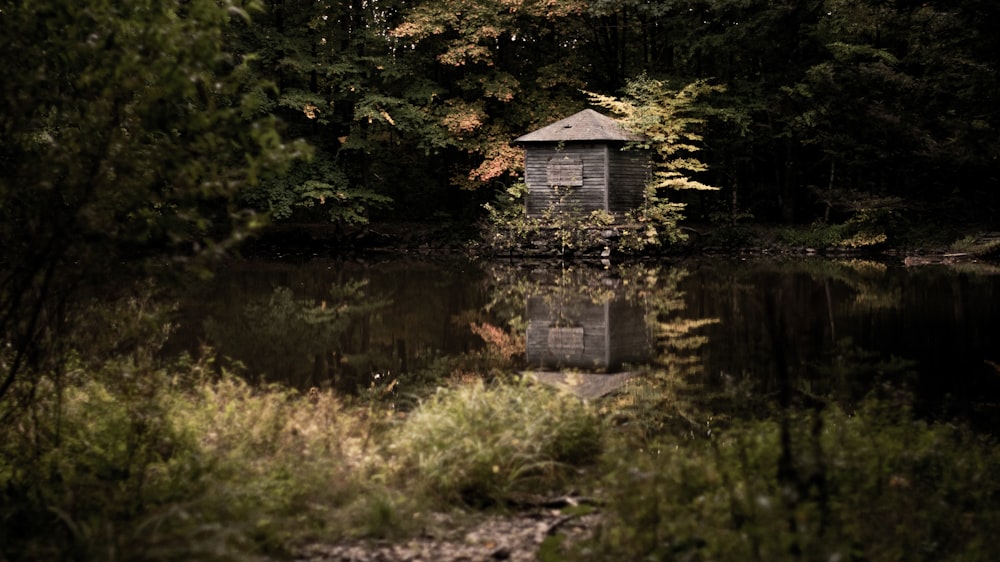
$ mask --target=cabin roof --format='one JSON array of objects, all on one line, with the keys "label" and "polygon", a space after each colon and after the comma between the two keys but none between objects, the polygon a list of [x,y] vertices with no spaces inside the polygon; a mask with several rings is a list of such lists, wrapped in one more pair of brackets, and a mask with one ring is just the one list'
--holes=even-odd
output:
[{"label": "cabin roof", "polygon": [[527,143],[589,141],[639,141],[648,140],[644,137],[627,131],[615,120],[591,109],[585,109],[575,114],[517,138],[514,144]]}]

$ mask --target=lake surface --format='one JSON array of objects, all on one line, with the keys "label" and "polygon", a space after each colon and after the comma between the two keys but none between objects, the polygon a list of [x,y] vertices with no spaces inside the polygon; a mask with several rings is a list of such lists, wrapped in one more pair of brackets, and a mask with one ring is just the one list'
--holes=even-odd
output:
[{"label": "lake surface", "polygon": [[228,361],[241,363],[250,377],[302,387],[331,387],[350,394],[391,382],[405,389],[409,382],[487,374],[492,369],[525,369],[558,378],[572,371],[581,393],[596,396],[612,390],[630,375],[685,364],[684,374],[709,392],[738,390],[756,396],[773,396],[790,380],[798,393],[852,401],[881,386],[903,386],[915,392],[923,412],[939,416],[960,415],[992,427],[1000,417],[1000,269],[984,265],[903,267],[901,263],[813,258],[744,260],[720,258],[604,266],[539,262],[483,263],[440,257],[433,259],[400,258],[383,261],[233,262],[183,299],[171,349],[193,349],[205,343]]}]

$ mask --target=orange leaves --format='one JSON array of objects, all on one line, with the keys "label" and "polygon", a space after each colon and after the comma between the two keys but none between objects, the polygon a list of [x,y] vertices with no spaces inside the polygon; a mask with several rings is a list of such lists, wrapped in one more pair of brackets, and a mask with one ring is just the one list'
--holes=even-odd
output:
[{"label": "orange leaves", "polygon": [[498,39],[504,36],[516,36],[533,27],[548,28],[552,23],[569,16],[582,14],[586,5],[585,0],[441,0],[421,4],[408,13],[405,21],[390,31],[391,37],[409,40],[416,43],[433,36],[456,34],[458,38],[448,42],[446,50],[437,56],[442,65],[459,66],[482,63],[492,67]]},{"label": "orange leaves", "polygon": [[471,63],[483,63],[488,66],[492,66],[492,55],[488,47],[476,44],[469,44],[462,42],[453,42],[451,47],[446,51],[438,56],[438,60],[444,64],[455,66],[461,66]]},{"label": "orange leaves", "polygon": [[452,133],[457,135],[468,134],[480,128],[483,123],[483,116],[482,112],[479,108],[459,102],[455,104],[453,110],[446,115],[443,120],[444,126]]},{"label": "orange leaves", "polygon": [[495,353],[505,360],[509,360],[516,356],[525,353],[525,342],[524,337],[508,333],[501,328],[491,324],[487,323],[478,324],[470,323],[470,329],[487,343],[491,352]]},{"label": "orange leaves", "polygon": [[523,169],[524,161],[523,151],[506,143],[498,143],[492,147],[492,153],[475,169],[470,172],[468,179],[485,183],[503,175],[516,175],[519,170]]}]

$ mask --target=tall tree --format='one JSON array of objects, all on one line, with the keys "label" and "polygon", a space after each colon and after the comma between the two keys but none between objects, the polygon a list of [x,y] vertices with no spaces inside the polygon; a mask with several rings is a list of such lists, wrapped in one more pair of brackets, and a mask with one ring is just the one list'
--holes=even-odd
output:
[{"label": "tall tree", "polygon": [[492,0],[485,2],[466,0],[434,0],[420,3],[407,12],[404,21],[391,31],[401,50],[412,51],[434,61],[426,74],[434,80],[435,96],[422,106],[444,127],[451,155],[452,182],[468,190],[492,184],[518,172],[522,164],[520,152],[510,146],[509,141],[531,128],[578,110],[583,101],[579,89],[587,85],[582,70],[588,63],[577,48],[586,43],[581,16],[587,5],[581,0],[550,2],[538,0]]},{"label": "tall tree", "polygon": [[0,399],[7,395],[19,376],[27,370],[58,369],[60,356],[56,353],[74,327],[69,322],[76,296],[108,290],[115,273],[136,272],[153,263],[184,263],[217,253],[242,235],[255,218],[230,204],[235,194],[303,150],[299,143],[284,144],[271,117],[246,120],[246,68],[223,49],[222,35],[231,18],[247,17],[237,2],[136,0],[125,6],[109,0],[56,0],[48,2],[20,2],[0,8],[0,62],[6,73],[0,87],[0,313]]},{"label": "tall tree", "polygon": [[816,37],[829,53],[826,59],[810,67],[790,92],[798,111],[793,128],[794,134],[820,149],[830,180],[822,182],[828,205],[879,196],[892,196],[912,208],[927,207],[940,211],[940,205],[963,195],[979,198],[982,204],[997,199],[984,188],[997,182],[987,163],[997,159],[997,144],[983,141],[997,126],[996,95],[997,75],[984,55],[983,45],[989,44],[982,15],[975,2],[947,8],[930,3],[887,3],[862,0],[829,0],[826,4],[827,15],[817,28]]}]

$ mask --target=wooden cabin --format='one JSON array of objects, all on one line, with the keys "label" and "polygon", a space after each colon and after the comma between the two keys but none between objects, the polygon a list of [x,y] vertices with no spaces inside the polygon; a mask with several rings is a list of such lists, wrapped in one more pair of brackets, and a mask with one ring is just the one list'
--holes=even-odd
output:
[{"label": "wooden cabin", "polygon": [[528,188],[527,213],[529,217],[538,218],[549,209],[566,212],[586,214],[596,210],[620,213],[636,208],[642,203],[644,188],[651,178],[651,162],[649,150],[626,147],[631,143],[647,140],[643,137],[626,131],[614,120],[591,109],[585,110],[515,139],[514,144],[523,146],[525,150],[525,180]]}]

